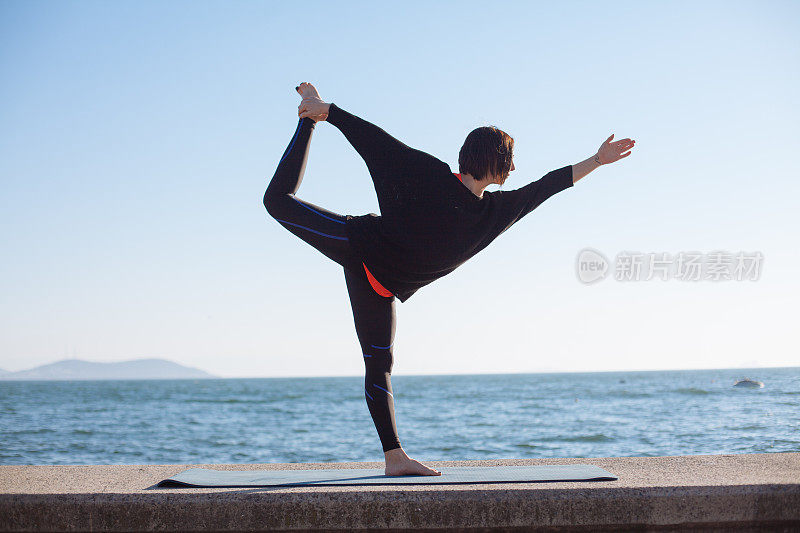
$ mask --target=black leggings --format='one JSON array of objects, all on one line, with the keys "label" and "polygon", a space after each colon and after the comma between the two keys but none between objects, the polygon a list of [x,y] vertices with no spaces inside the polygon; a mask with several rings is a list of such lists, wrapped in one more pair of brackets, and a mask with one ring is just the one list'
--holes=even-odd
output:
[{"label": "black leggings", "polygon": [[[365,398],[384,451],[401,447],[396,428],[391,380],[393,361],[393,346],[396,318],[394,296],[384,297],[375,292],[368,280],[363,265],[351,247],[345,232],[345,217],[295,197],[303,177],[315,122],[308,118],[302,118],[281,160],[264,196],[264,204],[269,214],[291,232],[343,267],[357,334],[366,368],[365,383]],[[408,148],[376,126],[348,114],[348,127],[340,128],[351,143],[364,158],[374,179],[373,169],[377,169],[371,162],[369,154],[387,154],[394,148]]]}]

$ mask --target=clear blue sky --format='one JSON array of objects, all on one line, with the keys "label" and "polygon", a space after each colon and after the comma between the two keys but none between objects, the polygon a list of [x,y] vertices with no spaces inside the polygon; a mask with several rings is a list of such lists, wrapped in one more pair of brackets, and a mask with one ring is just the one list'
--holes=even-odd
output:
[{"label": "clear blue sky", "polygon": [[[19,370],[71,356],[99,362],[159,356],[225,376],[356,375],[364,371],[340,267],[291,235],[265,213],[261,196],[297,123],[297,83],[313,81],[324,97],[457,168],[457,153],[468,131],[480,125],[495,124],[515,137],[515,171],[504,188],[517,188],[554,169],[589,158],[609,135],[638,140],[632,156],[598,170],[542,205],[476,257],[399,305],[394,374],[616,370],[800,365],[797,335],[800,147],[800,5],[796,2],[407,2],[391,5],[378,2],[63,2],[7,1],[0,3],[0,247],[0,369]],[[576,255],[586,246],[612,257],[621,252],[760,251],[764,256],[760,280],[745,282],[615,281],[581,285],[575,274]],[[337,129],[319,124],[299,196],[342,214],[378,212],[367,168]]]}]

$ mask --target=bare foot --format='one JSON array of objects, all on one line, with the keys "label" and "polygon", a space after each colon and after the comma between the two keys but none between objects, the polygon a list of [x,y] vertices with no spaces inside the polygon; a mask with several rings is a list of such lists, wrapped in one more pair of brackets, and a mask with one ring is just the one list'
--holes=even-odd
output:
[{"label": "bare foot", "polygon": [[303,98],[298,108],[298,115],[302,118],[306,117],[315,121],[326,120],[328,115],[330,104],[326,103],[321,99],[317,90],[312,84],[304,82],[295,88]]},{"label": "bare foot", "polygon": [[303,99],[310,98],[314,98],[322,100],[316,88],[312,84],[305,82],[303,82],[296,88],[297,92],[301,95]]},{"label": "bare foot", "polygon": [[396,448],[385,453],[386,463],[385,474],[390,476],[401,475],[419,475],[440,476],[441,472],[434,470],[411,458],[406,454],[402,448]]}]

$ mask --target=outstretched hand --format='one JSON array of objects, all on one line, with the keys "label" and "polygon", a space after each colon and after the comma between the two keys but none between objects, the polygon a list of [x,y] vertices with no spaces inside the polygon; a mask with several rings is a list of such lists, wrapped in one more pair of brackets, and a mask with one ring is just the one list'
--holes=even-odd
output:
[{"label": "outstretched hand", "polygon": [[[630,155],[631,154],[630,150],[634,147],[636,141],[629,139],[625,139],[615,142],[611,142],[615,134],[612,134],[600,147],[597,154],[600,164],[605,164],[612,163]],[[626,150],[628,152],[623,154]]]}]

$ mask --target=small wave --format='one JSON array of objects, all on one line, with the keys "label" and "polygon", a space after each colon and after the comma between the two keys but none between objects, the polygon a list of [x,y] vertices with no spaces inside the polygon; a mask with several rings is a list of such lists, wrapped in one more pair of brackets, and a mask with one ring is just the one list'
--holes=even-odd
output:
[{"label": "small wave", "polygon": [[7,433],[14,435],[18,435],[23,434],[30,435],[50,433],[55,433],[58,431],[48,428],[37,428],[35,429],[27,429],[14,431],[10,431]]},{"label": "small wave", "polygon": [[581,435],[573,437],[567,437],[561,440],[569,442],[610,442],[614,440],[614,439],[606,435],[601,433],[590,435]]},{"label": "small wave", "polygon": [[632,391],[622,390],[610,395],[616,395],[617,397],[628,398],[645,398],[654,396],[650,393],[636,392]]},{"label": "small wave", "polygon": [[541,438],[537,440],[544,442],[612,442],[614,439],[602,433],[595,433],[597,434],[586,435],[564,436]]},{"label": "small wave", "polygon": [[706,390],[692,387],[687,388],[677,388],[674,392],[679,394],[696,395],[707,395],[712,394],[711,391]]},{"label": "small wave", "polygon": [[438,451],[444,452],[446,453],[458,451],[462,450],[462,447],[458,446],[459,447],[451,446],[443,446],[435,448]]},{"label": "small wave", "polygon": [[199,403],[222,404],[266,404],[276,400],[262,399],[250,399],[228,398],[221,398],[219,399],[194,399],[186,401],[186,403]]},{"label": "small wave", "polygon": [[20,453],[16,453],[0,452],[0,464],[12,464],[10,463],[3,462],[3,459],[12,458],[23,458],[27,457],[27,456]]}]

